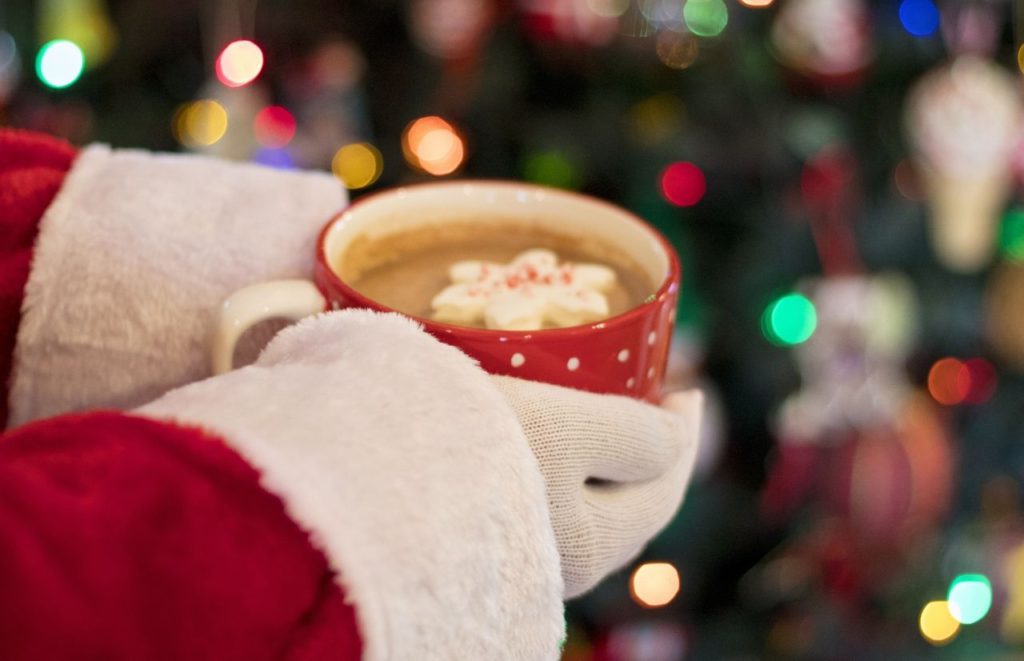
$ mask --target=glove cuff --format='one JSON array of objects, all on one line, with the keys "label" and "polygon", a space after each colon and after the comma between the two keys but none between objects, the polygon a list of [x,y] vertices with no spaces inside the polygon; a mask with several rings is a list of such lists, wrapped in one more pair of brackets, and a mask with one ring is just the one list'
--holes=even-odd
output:
[{"label": "glove cuff", "polygon": [[208,376],[209,325],[223,300],[238,288],[265,279],[311,276],[315,240],[323,224],[347,202],[340,182],[326,173],[289,172],[190,155],[161,155],[94,145],[82,151],[41,222],[14,351],[14,372],[9,395],[11,425],[62,412],[97,407],[127,408],[144,403],[174,387]]},{"label": "glove cuff", "polygon": [[221,436],[263,474],[262,485],[282,498],[292,518],[306,528],[332,564],[345,591],[356,603],[367,659],[556,659],[562,628],[560,568],[541,475],[515,417],[486,374],[465,355],[425,334],[407,318],[364,311],[341,311],[305,320],[280,332],[253,365],[173,391],[139,410],[143,414],[203,427]]}]

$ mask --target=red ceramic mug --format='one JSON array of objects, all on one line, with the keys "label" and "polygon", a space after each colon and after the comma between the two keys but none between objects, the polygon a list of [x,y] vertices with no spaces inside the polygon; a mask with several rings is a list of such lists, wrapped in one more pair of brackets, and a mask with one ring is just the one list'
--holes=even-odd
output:
[{"label": "red ceramic mug", "polygon": [[330,220],[321,232],[316,248],[314,280],[284,280],[261,283],[239,290],[225,302],[218,321],[212,351],[213,372],[220,373],[231,369],[236,341],[252,325],[271,318],[298,319],[331,309],[364,308],[385,312],[395,311],[359,293],[341,278],[334,266],[344,262],[346,249],[356,237],[376,238],[444,222],[504,223],[527,220],[559,234],[601,239],[625,252],[642,269],[653,286],[651,295],[633,309],[598,322],[573,327],[523,331],[479,329],[414,317],[430,334],[475,358],[486,371],[595,392],[625,395],[655,402],[659,400],[673,328],[680,278],[679,260],[668,240],[636,216],[604,201],[574,193],[522,183],[485,181],[448,181],[393,189],[361,198]]}]

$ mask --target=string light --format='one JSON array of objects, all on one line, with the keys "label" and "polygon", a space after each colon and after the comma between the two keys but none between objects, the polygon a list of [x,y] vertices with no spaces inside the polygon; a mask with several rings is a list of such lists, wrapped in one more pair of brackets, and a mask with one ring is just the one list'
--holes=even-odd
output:
[{"label": "string light", "polygon": [[950,613],[959,623],[967,625],[973,624],[981,620],[988,613],[992,603],[992,590],[990,582],[983,574],[965,574],[955,578],[950,587],[947,598]]},{"label": "string light", "polygon": [[690,31],[699,36],[706,37],[713,37],[719,35],[725,28],[728,22],[728,10],[723,0],[687,0],[683,8],[683,15],[686,25]]},{"label": "string light", "polygon": [[60,89],[68,87],[78,80],[84,70],[85,60],[82,51],[76,43],[64,39],[47,42],[39,51],[36,62],[36,71],[39,78],[46,86],[56,89]]},{"label": "string light", "polygon": [[404,131],[402,140],[403,152],[408,163],[424,172],[437,176],[449,174],[457,170],[464,160],[465,148],[462,138],[451,124],[437,116],[426,116],[411,122]]},{"label": "string light", "polygon": [[960,624],[952,615],[946,601],[932,601],[925,605],[920,613],[919,622],[920,631],[923,637],[930,643],[937,646],[945,645],[953,640],[959,632]]},{"label": "string light", "polygon": [[228,123],[228,113],[222,105],[215,101],[206,99],[195,101],[183,106],[176,112],[172,121],[172,130],[177,140],[184,145],[191,147],[204,147],[212,145],[219,141],[227,131]]},{"label": "string light", "polygon": [[792,346],[805,342],[813,335],[817,325],[817,318],[815,306],[808,298],[798,293],[791,293],[781,297],[769,304],[762,315],[762,334],[772,343],[781,346]]},{"label": "string light", "polygon": [[262,70],[264,62],[263,52],[256,44],[248,40],[237,40],[227,45],[220,54],[216,62],[216,74],[219,81],[229,87],[240,87],[253,81]]},{"label": "string light", "polygon": [[670,165],[663,170],[660,180],[661,192],[665,199],[676,206],[689,207],[698,203],[703,197],[706,191],[706,181],[703,173],[695,164],[688,162],[677,162]]},{"label": "string light", "polygon": [[281,106],[268,106],[259,111],[254,119],[253,129],[256,140],[263,146],[273,148],[279,148],[288,144],[294,136],[296,131],[296,121],[294,117],[288,110]]},{"label": "string light", "polygon": [[332,170],[334,174],[349,189],[360,189],[369,186],[379,178],[383,169],[383,161],[381,153],[371,144],[363,142],[343,146],[337,151],[332,160]]},{"label": "string light", "polygon": [[1005,256],[1014,261],[1024,261],[1024,208],[1017,207],[1008,211],[1004,217],[1000,227],[999,244],[1001,251]]},{"label": "string light", "polygon": [[668,562],[652,562],[640,565],[633,573],[630,580],[630,596],[640,605],[649,608],[655,608],[667,605],[677,596],[680,588],[680,578],[677,570]]},{"label": "string light", "polygon": [[899,18],[905,30],[911,35],[921,37],[932,35],[939,28],[940,16],[939,11],[932,0],[902,0],[899,9]]}]

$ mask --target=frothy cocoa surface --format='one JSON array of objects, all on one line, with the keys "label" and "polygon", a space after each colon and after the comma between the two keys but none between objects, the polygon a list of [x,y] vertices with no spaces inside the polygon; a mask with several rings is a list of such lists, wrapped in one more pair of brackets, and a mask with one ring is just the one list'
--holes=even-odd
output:
[{"label": "frothy cocoa surface", "polygon": [[362,294],[392,308],[413,316],[430,319],[432,298],[450,284],[448,269],[456,261],[477,260],[507,263],[523,251],[533,248],[546,248],[555,252],[561,262],[596,263],[610,267],[616,272],[617,282],[606,294],[611,316],[616,316],[640,304],[655,291],[655,284],[650,282],[645,271],[620,249],[594,237],[572,237],[552,232],[535,224],[520,223],[464,222],[421,227],[388,236],[355,238],[334,268],[345,281]]}]

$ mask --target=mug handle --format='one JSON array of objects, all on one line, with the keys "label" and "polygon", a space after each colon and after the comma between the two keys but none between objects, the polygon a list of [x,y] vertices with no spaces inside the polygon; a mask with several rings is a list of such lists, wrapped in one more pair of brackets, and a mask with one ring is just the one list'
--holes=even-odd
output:
[{"label": "mug handle", "polygon": [[296,321],[326,310],[326,300],[313,282],[302,279],[287,279],[259,283],[242,288],[230,296],[222,305],[216,323],[211,352],[211,366],[213,374],[221,374],[232,370],[235,349],[238,339],[250,328],[259,322],[274,318],[285,318]]}]

